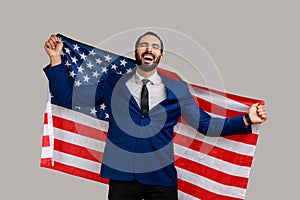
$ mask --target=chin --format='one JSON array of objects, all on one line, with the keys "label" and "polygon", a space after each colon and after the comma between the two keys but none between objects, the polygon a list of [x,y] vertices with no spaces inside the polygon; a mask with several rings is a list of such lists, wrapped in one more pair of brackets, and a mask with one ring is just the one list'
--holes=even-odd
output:
[{"label": "chin", "polygon": [[153,70],[157,67],[158,63],[154,63],[152,64],[143,64],[139,65],[139,68],[144,71],[148,72]]}]

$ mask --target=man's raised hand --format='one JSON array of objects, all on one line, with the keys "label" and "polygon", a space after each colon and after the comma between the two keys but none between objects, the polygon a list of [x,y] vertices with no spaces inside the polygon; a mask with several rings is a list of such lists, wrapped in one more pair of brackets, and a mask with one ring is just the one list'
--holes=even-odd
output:
[{"label": "man's raised hand", "polygon": [[49,39],[45,42],[44,47],[45,50],[50,59],[50,64],[51,66],[55,66],[59,64],[61,64],[61,52],[63,47],[63,43],[60,38],[59,38],[54,34],[52,35],[51,35]]}]

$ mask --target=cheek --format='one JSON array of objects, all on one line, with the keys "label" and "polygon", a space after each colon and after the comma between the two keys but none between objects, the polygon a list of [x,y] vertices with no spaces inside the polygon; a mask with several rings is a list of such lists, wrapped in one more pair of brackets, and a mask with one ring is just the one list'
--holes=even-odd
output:
[{"label": "cheek", "polygon": [[141,57],[141,56],[143,52],[144,51],[139,50],[138,52],[137,50],[137,56],[140,57]]},{"label": "cheek", "polygon": [[139,53],[140,54],[146,51],[146,48],[140,47],[137,49],[138,54]]},{"label": "cheek", "polygon": [[160,52],[157,54],[155,55],[157,55],[156,58],[157,61],[160,61],[162,56]]}]

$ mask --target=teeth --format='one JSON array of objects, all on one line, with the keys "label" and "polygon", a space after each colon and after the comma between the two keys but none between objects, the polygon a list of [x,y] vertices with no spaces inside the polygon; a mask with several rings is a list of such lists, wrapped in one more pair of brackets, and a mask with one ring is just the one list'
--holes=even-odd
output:
[{"label": "teeth", "polygon": [[153,57],[149,55],[145,55],[144,58],[149,59],[153,59]]}]

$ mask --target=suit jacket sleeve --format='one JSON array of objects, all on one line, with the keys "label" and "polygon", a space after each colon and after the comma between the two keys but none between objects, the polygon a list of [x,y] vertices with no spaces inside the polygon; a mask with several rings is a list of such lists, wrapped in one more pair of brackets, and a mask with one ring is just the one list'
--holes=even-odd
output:
[{"label": "suit jacket sleeve", "polygon": [[59,65],[51,67],[48,65],[43,69],[49,81],[49,86],[51,94],[54,98],[50,101],[54,104],[65,107],[71,109],[77,106],[99,106],[103,99],[103,86],[104,82],[102,79],[99,83],[92,85],[82,85],[79,87],[74,86],[74,80],[69,74],[68,70],[63,64],[59,64]]},{"label": "suit jacket sleeve", "polygon": [[182,115],[183,119],[194,128],[199,132],[205,135],[214,137],[230,135],[252,133],[251,126],[247,127],[243,120],[243,115],[231,118],[224,118],[212,117],[197,105],[187,86],[185,85],[184,91],[186,91],[185,95],[182,97],[182,101],[180,103]]}]

